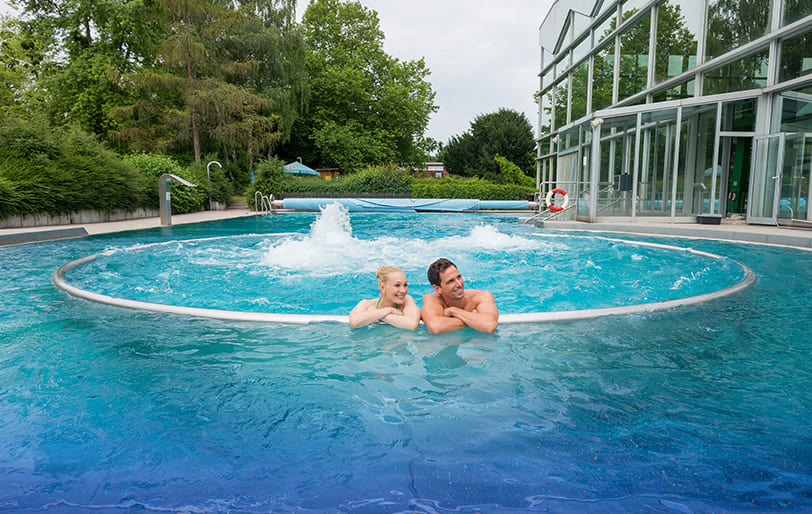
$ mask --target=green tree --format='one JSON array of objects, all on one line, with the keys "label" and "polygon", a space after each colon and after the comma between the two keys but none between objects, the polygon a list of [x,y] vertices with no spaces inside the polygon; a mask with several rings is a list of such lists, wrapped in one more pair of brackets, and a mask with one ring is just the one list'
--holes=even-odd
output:
[{"label": "green tree", "polygon": [[379,164],[389,162],[414,163],[424,160],[426,150],[423,137],[431,113],[437,109],[433,102],[435,94],[427,80],[429,72],[423,60],[401,61],[388,55],[383,49],[384,35],[380,28],[377,13],[356,2],[343,2],[339,0],[314,0],[308,7],[302,21],[307,50],[306,65],[310,83],[310,93],[307,111],[295,124],[291,143],[284,149],[289,158],[301,156],[305,161],[317,166],[341,168],[345,172],[357,171],[365,164]]},{"label": "green tree", "polygon": [[43,93],[41,106],[55,124],[73,123],[98,134],[104,134],[111,124],[107,114],[110,107],[123,101],[125,91],[120,88],[120,76],[152,60],[151,48],[162,35],[150,22],[159,4],[155,2],[129,2],[121,0],[19,0],[13,3],[24,13],[19,23],[35,47],[43,49],[42,57],[36,64],[38,82],[37,86]]},{"label": "green tree", "polygon": [[[268,156],[285,137],[282,127],[290,127],[306,92],[302,63],[303,51],[302,38],[294,28],[282,24],[292,23],[294,2],[290,0],[222,4],[211,0],[175,0],[165,3],[162,20],[170,37],[160,46],[156,66],[132,76],[135,99],[127,105],[113,111],[120,127],[112,134],[124,150],[190,152],[198,164],[204,151],[218,153],[239,183],[247,183],[254,161]],[[276,102],[275,97],[283,103],[284,123]],[[239,173],[233,171],[240,164],[245,164],[246,171]]]},{"label": "green tree", "polygon": [[477,176],[498,181],[503,180],[500,168],[495,160],[495,156],[502,156],[524,170],[529,170],[533,167],[535,142],[531,125],[524,114],[514,110],[502,108],[496,112],[477,116],[471,124],[469,132],[451,139],[441,152],[441,158],[452,173],[467,176]]}]

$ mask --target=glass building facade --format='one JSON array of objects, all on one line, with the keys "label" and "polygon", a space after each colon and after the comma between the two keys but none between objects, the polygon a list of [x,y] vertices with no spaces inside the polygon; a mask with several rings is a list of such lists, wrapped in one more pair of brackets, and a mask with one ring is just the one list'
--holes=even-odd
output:
[{"label": "glass building facade", "polygon": [[565,189],[576,206],[563,215],[591,222],[614,218],[692,222],[699,218],[734,217],[755,224],[786,224],[812,228],[812,56],[812,0],[556,0],[540,28],[541,55],[537,179],[543,192],[556,188]]}]

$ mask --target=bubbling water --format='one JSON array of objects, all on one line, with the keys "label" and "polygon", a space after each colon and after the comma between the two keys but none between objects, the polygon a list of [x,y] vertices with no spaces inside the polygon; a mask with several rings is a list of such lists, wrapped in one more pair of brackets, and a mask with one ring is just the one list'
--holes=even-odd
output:
[{"label": "bubbling water", "polygon": [[104,253],[82,268],[72,268],[67,277],[88,290],[121,298],[171,305],[241,311],[311,314],[346,314],[359,299],[377,295],[376,269],[384,265],[399,266],[406,274],[412,294],[419,303],[423,295],[432,292],[425,275],[429,263],[443,256],[455,262],[466,281],[466,288],[491,290],[502,313],[521,313],[598,308],[664,301],[703,294],[725,288],[742,279],[743,271],[733,261],[594,237],[555,237],[521,225],[491,222],[492,217],[460,218],[455,216],[419,214],[375,217],[351,216],[340,203],[325,206],[305,232],[272,233],[194,240],[174,241]]}]

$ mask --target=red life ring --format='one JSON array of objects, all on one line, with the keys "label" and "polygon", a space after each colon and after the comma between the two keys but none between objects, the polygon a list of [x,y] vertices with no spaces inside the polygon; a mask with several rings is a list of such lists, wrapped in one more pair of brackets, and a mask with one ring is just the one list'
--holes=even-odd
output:
[{"label": "red life ring", "polygon": [[[549,210],[556,212],[562,211],[567,207],[569,203],[569,199],[566,191],[560,188],[556,188],[549,191],[546,197],[546,202],[548,206]],[[557,206],[553,205],[553,195],[557,193],[563,195],[564,200],[561,206]]]}]

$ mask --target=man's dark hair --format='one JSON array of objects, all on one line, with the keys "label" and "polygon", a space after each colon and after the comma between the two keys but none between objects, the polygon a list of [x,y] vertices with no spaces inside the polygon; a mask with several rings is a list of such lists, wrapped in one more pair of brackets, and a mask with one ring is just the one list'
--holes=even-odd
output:
[{"label": "man's dark hair", "polygon": [[454,263],[449,260],[445,258],[439,258],[430,265],[427,272],[427,276],[429,281],[431,285],[435,285],[440,286],[440,274],[448,268],[452,266],[456,267]]}]

